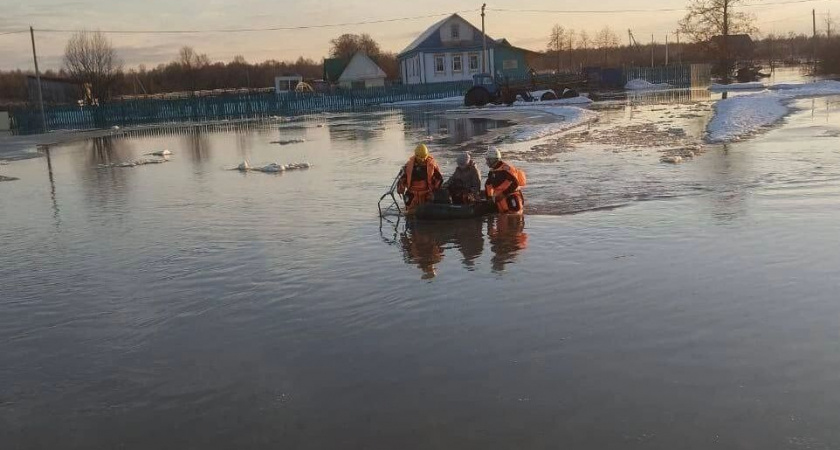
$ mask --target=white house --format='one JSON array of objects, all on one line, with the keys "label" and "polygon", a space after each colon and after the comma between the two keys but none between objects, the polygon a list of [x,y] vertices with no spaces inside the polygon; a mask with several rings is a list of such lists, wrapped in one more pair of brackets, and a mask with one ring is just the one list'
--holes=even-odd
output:
[{"label": "white house", "polygon": [[338,79],[338,83],[342,88],[351,89],[378,87],[385,86],[386,73],[369,57],[363,53],[359,52],[354,55],[341,74]]},{"label": "white house", "polygon": [[481,31],[456,13],[432,25],[398,55],[398,60],[403,84],[420,84],[472,80],[474,74],[483,72],[514,77],[524,76],[527,72],[525,56],[528,51],[514,47],[503,39],[495,40],[487,35],[486,40],[487,55],[485,63],[483,56],[484,37]]}]

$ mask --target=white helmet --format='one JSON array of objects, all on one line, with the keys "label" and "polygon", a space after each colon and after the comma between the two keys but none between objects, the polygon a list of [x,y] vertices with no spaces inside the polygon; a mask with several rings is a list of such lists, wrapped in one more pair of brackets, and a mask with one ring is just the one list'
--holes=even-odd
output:
[{"label": "white helmet", "polygon": [[471,156],[470,156],[469,152],[464,152],[457,156],[457,165],[462,168],[466,167],[470,164],[471,160]]},{"label": "white helmet", "polygon": [[493,165],[502,159],[502,155],[498,148],[493,146],[489,146],[485,155],[485,158],[488,165]]}]

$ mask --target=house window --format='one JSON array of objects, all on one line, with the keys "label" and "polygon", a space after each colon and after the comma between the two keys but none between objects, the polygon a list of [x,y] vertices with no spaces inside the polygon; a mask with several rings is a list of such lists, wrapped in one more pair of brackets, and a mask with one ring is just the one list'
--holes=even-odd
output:
[{"label": "house window", "polygon": [[503,70],[516,70],[518,67],[518,61],[514,59],[510,60],[504,60],[503,63]]},{"label": "house window", "polygon": [[472,53],[473,54],[469,54],[469,68],[470,72],[476,72],[479,70],[479,66],[480,62],[478,54]]},{"label": "house window", "polygon": [[452,71],[456,73],[461,72],[462,72],[463,67],[462,66],[462,55],[453,55],[452,60]]},{"label": "house window", "polygon": [[435,73],[437,74],[441,74],[445,73],[445,56],[443,55],[435,55],[434,59],[435,61]]},{"label": "house window", "polygon": [[458,24],[452,24],[451,27],[451,39],[456,40],[460,39],[460,29]]}]

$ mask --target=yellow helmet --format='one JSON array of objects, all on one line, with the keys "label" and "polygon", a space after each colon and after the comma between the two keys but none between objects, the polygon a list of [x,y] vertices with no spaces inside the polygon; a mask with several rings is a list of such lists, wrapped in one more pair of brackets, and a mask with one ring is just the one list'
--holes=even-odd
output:
[{"label": "yellow helmet", "polygon": [[415,148],[414,154],[416,159],[421,161],[425,161],[428,156],[429,158],[429,153],[428,149],[425,144],[421,143]]}]

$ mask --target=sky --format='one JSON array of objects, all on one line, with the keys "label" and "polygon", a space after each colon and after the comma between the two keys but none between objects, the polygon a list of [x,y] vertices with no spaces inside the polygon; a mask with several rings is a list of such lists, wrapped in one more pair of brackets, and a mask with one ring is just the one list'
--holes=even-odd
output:
[{"label": "sky", "polygon": [[[4,34],[34,27],[41,70],[60,69],[65,44],[71,33],[38,30],[79,30],[128,31],[207,30],[246,28],[294,27],[353,23],[402,18],[410,19],[383,23],[305,29],[241,33],[151,34],[107,34],[127,68],[142,64],[152,67],[175,59],[180,47],[188,44],[214,61],[228,61],[241,54],[251,63],[268,59],[292,60],[302,56],[319,60],[328,54],[329,40],[343,33],[369,33],[385,50],[399,52],[424,30],[447,14],[462,11],[461,16],[480,27],[480,1],[448,0],[67,0],[0,0],[0,69],[33,69],[30,37],[28,33]],[[553,24],[593,34],[605,26],[611,27],[626,44],[627,28],[632,29],[639,42],[664,42],[667,33],[673,42],[678,20],[684,15],[684,11],[612,13],[608,14],[528,12],[522,10],[645,9],[684,8],[689,0],[602,0],[596,3],[565,0],[487,0],[486,33],[495,38],[507,38],[512,44],[534,50],[544,50]],[[821,19],[833,9],[840,20],[840,0],[796,0],[804,3],[766,5],[790,0],[746,0],[757,6],[745,8],[755,15],[762,33],[811,32],[811,8],[818,12],[818,28],[825,28]]]}]

